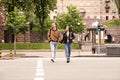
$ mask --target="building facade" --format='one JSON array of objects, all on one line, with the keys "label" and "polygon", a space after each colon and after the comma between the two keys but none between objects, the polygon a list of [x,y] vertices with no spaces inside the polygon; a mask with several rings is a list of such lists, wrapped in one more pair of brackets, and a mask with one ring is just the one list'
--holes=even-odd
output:
[{"label": "building facade", "polygon": [[53,20],[56,16],[58,12],[59,13],[63,14],[67,12],[67,8],[66,7],[70,5],[72,5],[76,6],[79,11],[80,9],[80,11],[84,16],[85,19],[97,19],[108,20],[112,20],[114,18],[119,18],[118,11],[115,1],[116,0],[58,0],[56,9],[51,13]]},{"label": "building facade", "polygon": [[[96,19],[100,21],[104,21],[111,20],[114,18],[119,18],[118,11],[117,7],[115,3],[115,0],[58,0],[57,3],[56,7],[53,12],[52,10],[51,13],[51,18],[54,19],[55,19],[58,13],[63,14],[67,13],[67,6],[72,5],[76,6],[79,11],[80,9],[81,14],[85,17],[83,17],[84,19],[85,24],[86,22],[87,28],[90,28],[93,22],[97,20]],[[9,38],[7,37],[9,36],[4,36],[5,32],[4,34],[5,23],[6,17],[5,12],[3,8],[0,8],[0,43],[5,41],[5,42],[9,42]],[[39,36],[35,33],[31,33],[33,32],[28,31],[25,35],[21,34],[17,36],[17,42],[39,42]],[[120,40],[116,38],[115,38],[117,34],[118,33],[114,34],[110,33],[111,31],[107,29],[108,33],[107,31],[108,36],[111,35],[111,37],[115,37],[112,39],[118,42],[116,43],[120,43]],[[86,35],[82,38],[84,38],[84,40],[89,40],[97,43],[97,38],[95,39],[92,38],[97,36],[95,34],[94,36],[89,38],[86,33]],[[89,31],[91,37],[91,34],[94,34],[94,31],[92,32]],[[101,32],[102,35],[105,32]],[[102,40],[104,36],[102,36],[101,38]],[[109,43],[111,39],[109,39],[108,41]],[[7,41],[4,40],[8,40],[8,41]],[[114,30],[113,32],[115,32]]]}]

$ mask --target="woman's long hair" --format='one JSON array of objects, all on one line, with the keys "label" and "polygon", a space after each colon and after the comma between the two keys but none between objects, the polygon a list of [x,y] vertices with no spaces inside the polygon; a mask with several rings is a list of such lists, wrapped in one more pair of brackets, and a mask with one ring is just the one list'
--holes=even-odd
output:
[{"label": "woman's long hair", "polygon": [[69,25],[66,25],[65,33],[66,31],[67,33],[67,29],[68,27],[68,31],[71,32],[71,27],[70,29]]}]

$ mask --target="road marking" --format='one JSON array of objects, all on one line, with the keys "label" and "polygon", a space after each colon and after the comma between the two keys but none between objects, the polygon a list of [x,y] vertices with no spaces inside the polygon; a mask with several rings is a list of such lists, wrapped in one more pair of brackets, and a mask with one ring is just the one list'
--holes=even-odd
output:
[{"label": "road marking", "polygon": [[44,78],[37,77],[33,80],[44,80]]},{"label": "road marking", "polygon": [[42,58],[38,58],[38,60],[36,70],[35,76],[34,80],[44,80],[44,73],[43,62]]}]

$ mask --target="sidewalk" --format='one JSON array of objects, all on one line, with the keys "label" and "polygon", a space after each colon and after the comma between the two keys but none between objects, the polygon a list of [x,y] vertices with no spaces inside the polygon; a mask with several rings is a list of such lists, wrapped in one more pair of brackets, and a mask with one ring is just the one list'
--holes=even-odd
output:
[{"label": "sidewalk", "polygon": [[[49,50],[17,50],[15,55],[14,56],[14,51],[12,51],[13,57],[36,57],[49,58],[51,57],[51,51]],[[87,56],[85,57],[90,56],[105,56],[105,54],[92,54],[92,52],[90,51],[86,51],[76,50],[72,50],[71,55],[71,57],[82,57],[83,55],[83,57]],[[61,58],[65,57],[65,51],[63,50],[57,50],[56,56],[57,58]],[[11,56],[10,55],[10,51],[8,50],[3,50],[2,52],[2,56],[7,57]]]}]

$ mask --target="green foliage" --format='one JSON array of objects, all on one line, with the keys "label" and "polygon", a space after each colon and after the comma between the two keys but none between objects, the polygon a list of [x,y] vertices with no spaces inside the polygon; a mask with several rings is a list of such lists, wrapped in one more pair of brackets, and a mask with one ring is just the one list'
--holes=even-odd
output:
[{"label": "green foliage", "polygon": [[36,16],[39,20],[40,29],[39,29],[41,33],[40,32],[41,36],[41,40],[44,41],[44,37],[43,36],[45,33],[45,20],[48,16],[49,13],[50,15],[50,10],[53,10],[55,8],[57,1],[58,0],[34,0],[33,2],[35,10],[34,8],[34,12]]},{"label": "green foliage", "polygon": [[[49,19],[51,18],[49,17],[45,19],[44,29],[45,29],[44,33],[45,37],[48,31],[51,27],[51,25],[53,21],[54,20]],[[40,26],[38,20],[34,22],[33,25],[34,27],[32,29],[33,32],[36,32],[40,34],[41,33],[41,29],[39,28]],[[42,35],[42,37],[43,37],[43,36]]]},{"label": "green foliage", "polygon": [[[19,34],[20,32],[24,34],[27,30],[28,28],[26,18],[24,14],[16,8],[15,9],[15,10],[8,13],[7,14],[7,18],[6,29],[8,32],[9,33],[15,34]],[[13,33],[10,31],[13,30]]]},{"label": "green foliage", "polygon": [[34,0],[34,2],[33,2],[35,6],[35,13],[38,18],[40,18],[40,20],[46,18],[47,18],[47,17],[50,12],[50,10],[53,10],[56,5],[57,0]]},{"label": "green foliage", "polygon": [[49,19],[51,18],[49,16],[46,20],[45,18],[45,23],[44,28],[45,26],[45,32],[47,32],[51,27],[51,23],[52,25],[53,20]]},{"label": "green foliage", "polygon": [[[71,27],[73,32],[77,33],[78,32],[82,32],[83,31],[85,26],[83,24],[82,19],[80,15],[80,11],[78,10],[77,10],[76,6],[73,6],[71,5],[67,7],[68,11],[69,12],[63,15],[58,14],[57,19],[58,24],[60,29],[65,29],[65,26],[68,25]],[[78,26],[78,24],[79,24],[79,25]]]},{"label": "green foliage", "polygon": [[42,34],[42,36],[45,31],[44,28],[45,30],[44,25],[45,27],[45,21],[48,16],[48,15],[52,9],[53,10],[55,8],[57,1],[58,0],[8,0],[10,1],[6,0],[2,0],[1,4],[2,2],[2,4],[5,8],[7,12],[11,12],[14,11],[15,6],[16,7],[21,10],[24,11],[24,12],[26,16],[27,22],[28,20],[31,24],[34,20],[32,20],[36,18],[34,17],[38,18],[39,22],[38,20],[39,23],[39,27],[38,25],[39,29],[40,31],[41,29]]},{"label": "green foliage", "polygon": [[[16,46],[17,49],[20,50],[34,49],[50,49],[50,44],[48,43],[17,43]],[[7,50],[14,49],[14,44],[12,43],[1,43],[0,45],[0,49]],[[72,49],[80,49],[79,46],[79,44],[73,44],[72,47]],[[64,44],[59,44],[58,47],[58,49],[64,49]]]},{"label": "green foliage", "polygon": [[119,15],[120,13],[120,0],[115,0],[116,5],[117,5]]},{"label": "green foliage", "polygon": [[109,27],[116,27],[120,26],[120,20],[114,20],[114,21],[105,23],[103,24]]}]

